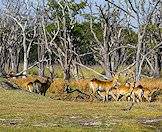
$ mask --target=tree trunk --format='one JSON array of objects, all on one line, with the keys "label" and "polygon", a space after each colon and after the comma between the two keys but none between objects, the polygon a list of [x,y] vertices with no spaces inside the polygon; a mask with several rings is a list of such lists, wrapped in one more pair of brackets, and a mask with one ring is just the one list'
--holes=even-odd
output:
[{"label": "tree trunk", "polygon": [[139,70],[140,64],[140,56],[141,44],[138,44],[136,56],[136,60],[135,71],[135,81],[138,82],[139,82],[140,78],[140,68]]},{"label": "tree trunk", "polygon": [[53,80],[54,76],[54,68],[52,64],[52,53],[49,53],[49,61],[48,65],[49,65],[50,76]]},{"label": "tree trunk", "polygon": [[[38,61],[40,61],[44,59],[45,50],[45,46],[43,45],[38,45]],[[45,63],[44,62],[40,62],[38,66],[38,73],[40,77],[44,77],[45,73],[44,74],[45,70]]]},{"label": "tree trunk", "polygon": [[76,81],[77,80],[79,79],[79,72],[78,65],[76,65],[75,61],[77,60],[73,61],[72,60],[71,70],[72,74]]},{"label": "tree trunk", "polygon": [[111,60],[109,55],[107,55],[108,50],[106,45],[105,47],[104,45],[103,57],[103,61],[100,61],[100,63],[105,72],[105,74],[108,79],[111,79],[112,77],[110,70],[111,72]]},{"label": "tree trunk", "polygon": [[23,70],[24,70],[23,75],[26,76],[27,74],[28,63],[28,59],[26,51],[24,51],[24,57]]},{"label": "tree trunk", "polygon": [[71,76],[70,73],[70,65],[64,69],[64,80],[65,80],[69,81]]},{"label": "tree trunk", "polygon": [[15,55],[18,55],[14,52],[16,52],[14,48],[10,48],[12,49],[9,49],[10,53],[10,57],[11,67],[11,71],[9,71],[15,74],[17,70],[16,71],[17,66],[16,68],[17,63],[16,65],[17,56]]},{"label": "tree trunk", "polygon": [[23,75],[26,76],[27,75],[28,61],[28,56],[27,49],[26,40],[25,29],[23,29],[23,43],[22,41],[23,45],[24,57],[24,58],[23,62],[24,60],[23,65],[23,72],[24,70]]},{"label": "tree trunk", "polygon": [[101,64],[101,65],[105,72],[106,77],[109,79],[113,78],[112,77],[110,70],[110,66],[109,63],[110,65],[109,61],[108,63]]},{"label": "tree trunk", "polygon": [[16,69],[16,73],[20,72],[19,71],[20,61],[20,49],[21,51],[20,47],[18,50],[17,48],[16,57],[16,67],[15,65]]},{"label": "tree trunk", "polygon": [[141,53],[142,41],[144,34],[143,32],[142,36],[140,31],[138,34],[138,41],[136,55],[136,59],[135,72],[135,81],[138,82],[140,81],[141,71],[142,70],[140,66],[141,55],[139,54]]},{"label": "tree trunk", "polygon": [[6,56],[6,52],[5,54],[6,50],[4,46],[0,46],[0,76],[5,76],[6,75],[5,68],[5,63],[6,65],[5,61],[7,61],[4,59],[8,58]]},{"label": "tree trunk", "polygon": [[38,70],[38,74],[40,77],[44,77],[45,73],[45,67],[44,62],[40,62],[38,66],[39,67]]},{"label": "tree trunk", "polygon": [[156,52],[154,59],[155,57],[155,70],[154,77],[160,77],[161,67],[161,59],[160,50],[158,50],[157,54]]}]

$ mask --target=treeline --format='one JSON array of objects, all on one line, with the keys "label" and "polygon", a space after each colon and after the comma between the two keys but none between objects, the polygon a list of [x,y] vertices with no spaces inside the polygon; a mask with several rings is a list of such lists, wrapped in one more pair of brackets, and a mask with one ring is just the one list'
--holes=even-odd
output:
[{"label": "treeline", "polygon": [[27,75],[28,69],[37,65],[39,70],[38,71],[39,76],[44,76],[46,67],[48,66],[51,76],[54,77],[54,71],[55,69],[54,64],[60,65],[64,73],[64,79],[68,80],[73,77],[78,79],[78,70],[80,66],[93,65],[99,65],[103,68],[106,78],[111,78],[113,73],[124,67],[135,66],[135,79],[136,81],[140,80],[141,74],[149,76],[159,77],[161,69],[161,59],[162,45],[160,17],[160,1],[152,1],[136,0],[132,2],[127,0],[121,4],[119,0],[114,2],[106,1],[101,3],[92,3],[88,1],[82,1],[78,2],[74,0],[39,0],[34,2],[23,0],[3,0],[0,16],[0,76],[5,76],[11,73],[15,75],[21,75],[19,74]]}]

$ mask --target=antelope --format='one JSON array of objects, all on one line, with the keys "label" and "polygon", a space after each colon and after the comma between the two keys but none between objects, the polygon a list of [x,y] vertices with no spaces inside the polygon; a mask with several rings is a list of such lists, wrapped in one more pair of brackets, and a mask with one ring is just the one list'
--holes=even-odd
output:
[{"label": "antelope", "polygon": [[153,94],[159,90],[158,88],[156,89],[151,90],[145,87],[144,87],[140,84],[135,83],[134,86],[134,88],[132,92],[132,96],[136,96],[134,97],[138,98],[139,101],[142,102],[142,98],[146,99],[146,101],[151,102]]},{"label": "antelope", "polygon": [[[113,99],[114,97],[114,100],[118,101],[122,98],[124,97],[127,98],[131,96],[133,89],[133,88],[130,83],[126,81],[125,85],[122,85],[116,88],[114,88],[114,87],[110,89],[109,93],[112,97]],[[134,98],[133,99],[134,101]]]},{"label": "antelope", "polygon": [[36,80],[36,81],[33,82],[33,85],[38,88],[37,89],[38,95],[40,92],[41,96],[43,94],[45,97],[46,92],[50,86],[52,82],[52,81],[53,80],[48,77],[45,83],[41,83],[41,82]]},{"label": "antelope", "polygon": [[30,92],[34,92],[39,94],[39,92],[42,96],[42,93],[45,97],[46,92],[50,86],[52,82],[52,80],[48,77],[45,83],[40,82],[37,78],[34,82],[29,82],[27,86]]},{"label": "antelope", "polygon": [[[42,82],[37,79],[33,82],[33,92],[34,92],[39,94],[40,92],[41,87],[42,89]],[[42,93],[41,94],[42,96]]]},{"label": "antelope", "polygon": [[28,88],[29,92],[34,92],[33,86],[33,82],[29,82],[27,85],[27,90]]},{"label": "antelope", "polygon": [[158,88],[151,90],[145,87],[144,87],[140,84],[137,85],[136,83],[135,86],[133,93],[135,97],[136,96],[139,100],[140,101],[142,101],[142,96],[146,101],[151,102],[153,94],[159,90]]},{"label": "antelope", "polygon": [[151,90],[145,87],[144,87],[139,83],[140,84],[135,83],[134,86],[134,88],[132,92],[132,96],[136,97],[140,102],[142,102],[142,98],[144,98],[146,101],[151,102],[153,94],[159,90],[159,88],[158,88]]},{"label": "antelope", "polygon": [[92,90],[91,94],[90,95],[97,93],[98,91],[107,93],[105,95],[105,101],[108,100],[109,91],[111,88],[117,86],[115,85],[119,85],[118,80],[118,76],[113,76],[115,77],[111,80],[113,81],[102,81],[95,78],[91,80],[89,84],[90,90]]},{"label": "antelope", "polygon": [[156,88],[151,90],[147,88],[142,89],[144,90],[143,97],[145,99],[147,100],[145,101],[151,102],[152,99],[155,92],[157,92],[159,89],[160,88]]},{"label": "antelope", "polygon": [[[139,84],[135,82],[134,81],[134,86],[131,97],[138,100],[136,101],[138,102],[142,102],[142,97],[144,93],[144,88],[139,82]],[[134,101],[135,101],[135,100],[134,99]]]},{"label": "antelope", "polygon": [[41,82],[37,79],[33,82],[29,82],[27,85],[27,89],[28,87],[29,92],[39,93],[39,91],[38,87],[41,87]]},{"label": "antelope", "polygon": [[105,98],[107,95],[105,91],[99,91],[97,92],[100,97],[101,97],[103,102],[107,99]]},{"label": "antelope", "polygon": [[133,86],[130,82],[126,81],[126,84],[121,86],[118,88],[112,88],[110,91],[110,95],[117,101],[118,101],[122,98],[124,97],[126,98],[130,97],[133,101],[134,103],[137,99],[137,102],[142,102],[142,97],[144,93],[144,90],[142,85],[136,85],[136,84],[135,82]]}]

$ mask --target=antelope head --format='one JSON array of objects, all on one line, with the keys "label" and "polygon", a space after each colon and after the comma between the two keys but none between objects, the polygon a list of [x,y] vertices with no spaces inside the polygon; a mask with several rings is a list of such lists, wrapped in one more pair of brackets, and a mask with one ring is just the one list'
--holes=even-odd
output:
[{"label": "antelope head", "polygon": [[117,87],[121,85],[119,82],[119,78],[120,74],[113,74],[112,78],[113,76],[112,82],[113,80],[113,87],[116,87],[117,85]]}]

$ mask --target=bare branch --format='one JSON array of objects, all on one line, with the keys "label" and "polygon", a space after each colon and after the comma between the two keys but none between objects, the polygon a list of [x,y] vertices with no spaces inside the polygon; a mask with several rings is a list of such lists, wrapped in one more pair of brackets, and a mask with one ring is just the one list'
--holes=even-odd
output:
[{"label": "bare branch", "polygon": [[104,77],[102,78],[108,79],[106,76],[101,74],[90,68],[84,65],[77,62],[75,62],[76,64],[81,66],[93,72],[98,75]]},{"label": "bare branch", "polygon": [[121,10],[126,13],[130,16],[134,18],[134,19],[136,18],[127,11],[117,5],[112,2],[108,0],[107,0],[108,2]]}]

